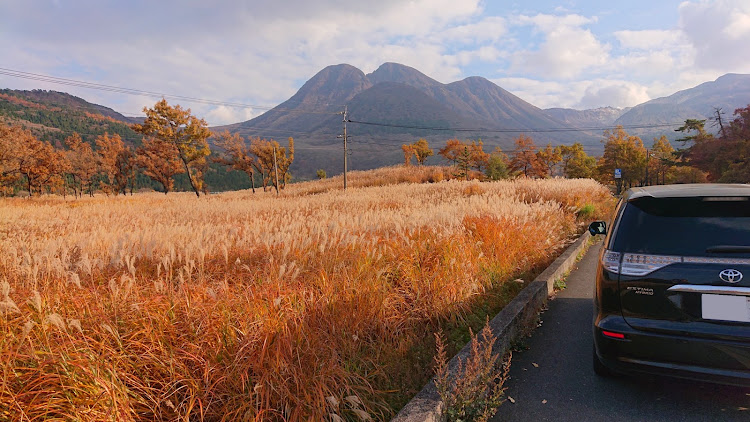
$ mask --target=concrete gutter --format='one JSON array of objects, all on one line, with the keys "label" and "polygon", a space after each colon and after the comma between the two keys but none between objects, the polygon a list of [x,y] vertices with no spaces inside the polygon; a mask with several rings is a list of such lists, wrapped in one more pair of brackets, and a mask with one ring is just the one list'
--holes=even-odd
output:
[{"label": "concrete gutter", "polygon": [[[589,245],[590,235],[587,231],[571,245],[544,271],[532,282],[526,287],[490,321],[490,327],[496,338],[493,348],[493,353],[503,357],[508,350],[513,341],[535,327],[538,314],[546,304],[549,296],[553,293],[555,282],[564,278],[574,266],[578,257]],[[444,404],[440,398],[433,378],[390,422],[445,422]],[[465,362],[472,352],[469,343],[460,352],[448,362],[448,372],[450,377],[455,378],[459,358]]]}]

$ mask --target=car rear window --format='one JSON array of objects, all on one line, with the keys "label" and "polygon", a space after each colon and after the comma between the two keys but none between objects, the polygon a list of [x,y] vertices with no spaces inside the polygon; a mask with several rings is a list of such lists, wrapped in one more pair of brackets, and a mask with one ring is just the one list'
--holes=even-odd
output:
[{"label": "car rear window", "polygon": [[750,197],[701,197],[679,198],[660,198],[644,197],[627,203],[613,237],[612,250],[623,252],[669,255],[694,256],[750,257],[750,252],[707,252],[709,248],[737,246],[739,250],[748,249],[743,247],[750,247]]}]

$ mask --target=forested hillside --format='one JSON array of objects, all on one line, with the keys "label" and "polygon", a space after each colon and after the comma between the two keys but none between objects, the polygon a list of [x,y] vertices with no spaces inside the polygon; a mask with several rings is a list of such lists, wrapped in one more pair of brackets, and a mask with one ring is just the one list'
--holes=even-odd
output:
[{"label": "forested hillside", "polygon": [[74,133],[78,133],[86,142],[92,143],[96,137],[105,133],[117,134],[125,141],[135,145],[140,143],[140,137],[128,126],[134,121],[106,107],[89,103],[82,99],[65,93],[41,90],[25,91],[2,89],[0,93],[0,120],[25,127],[41,140],[56,143],[62,143],[64,139]]}]

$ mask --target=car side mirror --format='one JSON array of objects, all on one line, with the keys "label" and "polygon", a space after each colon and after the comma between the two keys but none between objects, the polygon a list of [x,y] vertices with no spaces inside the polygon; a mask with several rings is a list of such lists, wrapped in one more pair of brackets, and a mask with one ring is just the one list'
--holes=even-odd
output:
[{"label": "car side mirror", "polygon": [[605,235],[607,232],[606,223],[603,221],[594,221],[589,225],[588,229],[590,234],[593,236],[600,234]]}]

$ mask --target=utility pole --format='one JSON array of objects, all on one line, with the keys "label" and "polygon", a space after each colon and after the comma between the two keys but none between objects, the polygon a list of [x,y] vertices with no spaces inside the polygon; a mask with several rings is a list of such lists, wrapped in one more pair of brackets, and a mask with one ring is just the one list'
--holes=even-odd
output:
[{"label": "utility pole", "polygon": [[279,195],[279,183],[278,174],[277,159],[276,148],[274,145],[273,152],[274,164],[275,182],[276,194]]},{"label": "utility pole", "polygon": [[649,180],[649,168],[650,156],[650,152],[648,148],[646,150],[646,158],[645,177],[645,181],[644,185],[648,186],[650,185]]},{"label": "utility pole", "polygon": [[343,176],[344,184],[344,190],[348,189],[347,188],[347,164],[348,157],[347,159],[348,154],[347,147],[347,124],[348,106],[345,106],[345,110],[340,114],[343,114],[343,130],[344,152],[344,172]]}]

